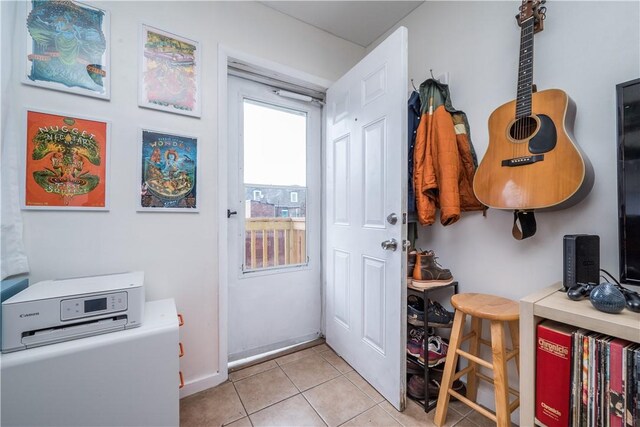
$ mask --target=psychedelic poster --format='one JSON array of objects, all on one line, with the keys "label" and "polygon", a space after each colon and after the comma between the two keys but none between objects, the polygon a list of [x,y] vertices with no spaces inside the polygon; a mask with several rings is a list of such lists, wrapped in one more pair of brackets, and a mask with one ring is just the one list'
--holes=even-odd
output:
[{"label": "psychedelic poster", "polygon": [[199,117],[200,113],[200,90],[199,86],[200,72],[200,51],[198,42],[150,27],[142,25],[142,40],[141,73],[139,85],[139,106]]},{"label": "psychedelic poster", "polygon": [[176,135],[142,129],[142,136],[140,177],[141,181],[140,204],[141,210],[154,210],[192,212],[197,211],[198,206],[197,199],[197,138]]},{"label": "psychedelic poster", "polygon": [[32,0],[29,4],[26,25],[28,33],[27,42],[27,67],[25,83],[48,88],[108,99],[110,74],[109,65],[109,15],[106,11],[90,6],[70,1],[54,0]]},{"label": "psychedelic poster", "polygon": [[36,111],[27,111],[27,126],[24,192],[25,208],[58,209],[107,209],[107,166],[108,124],[104,122]]}]

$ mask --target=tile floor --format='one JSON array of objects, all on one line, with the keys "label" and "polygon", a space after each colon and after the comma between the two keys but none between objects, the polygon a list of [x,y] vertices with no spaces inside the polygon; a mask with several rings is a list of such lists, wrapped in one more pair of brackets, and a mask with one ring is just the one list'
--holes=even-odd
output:
[{"label": "tile floor", "polygon": [[[181,400],[180,411],[181,427],[220,426],[241,427],[248,426],[414,426],[429,427],[434,426],[433,421],[435,410],[427,413],[416,403],[408,399],[407,406],[404,412],[399,412],[342,359],[326,345],[322,344],[229,374],[229,381],[214,388],[196,394]],[[483,427],[493,425],[486,418],[458,402],[451,402],[446,426],[469,427]]]}]

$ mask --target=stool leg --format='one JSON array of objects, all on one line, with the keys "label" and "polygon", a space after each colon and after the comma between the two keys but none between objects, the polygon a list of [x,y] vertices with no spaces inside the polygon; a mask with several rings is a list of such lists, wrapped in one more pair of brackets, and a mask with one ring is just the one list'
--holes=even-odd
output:
[{"label": "stool leg", "polygon": [[450,338],[449,346],[442,379],[434,420],[435,424],[439,427],[443,425],[446,419],[450,397],[448,390],[452,387],[458,356],[456,350],[460,347],[460,343],[463,333],[466,314],[459,310],[456,310]]},{"label": "stool leg", "polygon": [[518,354],[514,358],[516,364],[516,368],[519,375],[519,321],[509,321],[509,328],[512,344],[514,350],[518,350]]},{"label": "stool leg", "polygon": [[[480,367],[473,361],[469,360],[469,365],[473,368],[467,375],[467,392],[466,396],[470,401],[476,402],[477,395],[478,381],[477,373]],[[470,340],[469,353],[479,357],[480,351],[480,341],[482,334],[482,319],[478,317],[472,317],[471,326],[472,332],[476,335]]]},{"label": "stool leg", "polygon": [[491,337],[493,361],[494,380],[497,424],[498,427],[508,427],[511,425],[510,418],[508,388],[508,384],[505,341],[503,322],[499,321],[491,321]]}]

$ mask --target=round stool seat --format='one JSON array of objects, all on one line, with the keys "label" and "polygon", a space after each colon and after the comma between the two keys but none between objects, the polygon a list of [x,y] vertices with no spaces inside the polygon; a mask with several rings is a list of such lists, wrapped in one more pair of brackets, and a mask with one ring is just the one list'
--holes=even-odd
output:
[{"label": "round stool seat", "polygon": [[454,308],[472,316],[484,319],[500,321],[513,321],[519,319],[519,306],[517,302],[504,298],[492,295],[476,293],[463,293],[451,296],[451,303]]}]

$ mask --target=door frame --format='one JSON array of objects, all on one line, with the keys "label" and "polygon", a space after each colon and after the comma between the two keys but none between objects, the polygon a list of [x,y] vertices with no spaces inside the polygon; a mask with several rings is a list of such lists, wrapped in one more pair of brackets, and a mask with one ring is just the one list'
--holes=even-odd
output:
[{"label": "door frame", "polygon": [[[228,279],[229,275],[227,250],[228,232],[227,206],[228,198],[228,66],[231,61],[236,61],[278,74],[280,79],[306,83],[313,86],[319,86],[326,89],[331,85],[332,81],[284,65],[219,44],[218,48],[217,87],[218,100],[217,107],[218,144],[217,149],[217,165],[218,169],[217,184],[218,234],[217,238],[218,258],[218,368],[217,373],[207,379],[203,379],[191,387],[188,395],[220,384],[228,379]],[[320,261],[321,285],[324,300],[324,285],[322,255],[324,248],[324,238],[321,238]],[[325,112],[323,107],[321,119],[321,149],[324,149],[324,128]],[[324,189],[321,188],[321,215],[324,208]],[[321,171],[321,184],[324,178],[324,162],[322,162]],[[324,314],[321,318],[321,331],[324,332]],[[325,235],[320,218],[321,236]]]}]

